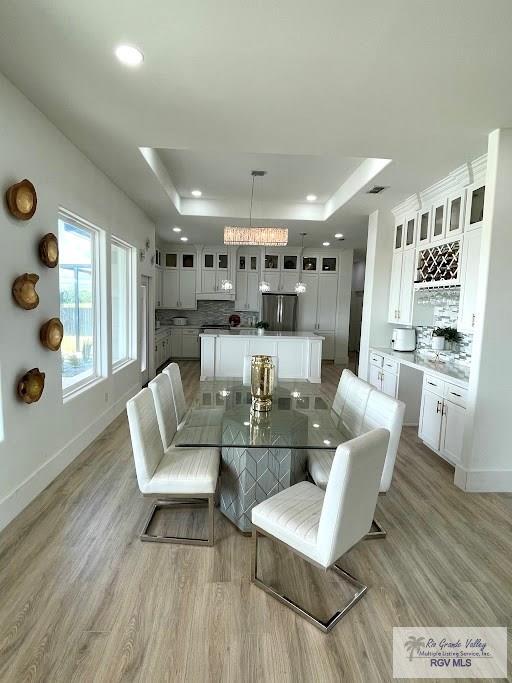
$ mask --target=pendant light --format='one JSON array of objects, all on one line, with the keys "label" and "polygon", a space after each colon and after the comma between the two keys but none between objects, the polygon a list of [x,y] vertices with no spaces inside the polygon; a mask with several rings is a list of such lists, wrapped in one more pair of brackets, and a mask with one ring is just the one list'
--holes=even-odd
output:
[{"label": "pendant light", "polygon": [[225,226],[224,231],[224,245],[251,246],[286,246],[288,242],[288,229],[275,227],[252,227],[252,215],[255,177],[262,177],[266,175],[266,171],[251,170],[252,182],[249,221],[249,227],[231,226]]},{"label": "pendant light", "polygon": [[303,259],[304,241],[304,237],[308,234],[304,232],[299,234],[301,234],[301,251],[299,259],[299,280],[295,285],[294,290],[296,294],[304,294],[306,291],[306,284],[302,280],[302,267]]}]

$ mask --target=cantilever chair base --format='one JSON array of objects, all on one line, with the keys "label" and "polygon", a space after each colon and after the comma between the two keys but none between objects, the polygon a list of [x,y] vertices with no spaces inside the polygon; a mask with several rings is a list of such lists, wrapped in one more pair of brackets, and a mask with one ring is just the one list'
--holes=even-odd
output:
[{"label": "cantilever chair base", "polygon": [[[155,496],[157,499],[153,505],[140,536],[141,541],[146,542],[150,542],[184,544],[206,546],[214,546],[214,509],[215,493],[202,495],[192,495],[188,494],[184,495],[174,494],[163,500],[163,496]],[[196,507],[208,507],[208,539],[200,538],[180,537],[160,535],[155,535],[147,533],[156,512],[161,509],[173,507],[175,508]]]},{"label": "cantilever chair base", "polygon": [[373,518],[371,529],[365,537],[365,539],[371,540],[383,538],[387,537],[387,533],[377,521]]},{"label": "cantilever chair base", "polygon": [[356,591],[353,596],[341,609],[337,611],[326,621],[321,620],[286,596],[280,593],[257,577],[257,567],[258,535],[266,536],[290,549],[296,554],[315,566],[320,567],[317,563],[306,557],[275,537],[268,535],[258,527],[254,527],[253,532],[253,543],[252,562],[251,581],[257,586],[291,609],[300,616],[316,627],[324,633],[328,633],[364,595],[368,587],[357,580],[345,570],[335,563],[329,567],[346,581],[356,587]]}]

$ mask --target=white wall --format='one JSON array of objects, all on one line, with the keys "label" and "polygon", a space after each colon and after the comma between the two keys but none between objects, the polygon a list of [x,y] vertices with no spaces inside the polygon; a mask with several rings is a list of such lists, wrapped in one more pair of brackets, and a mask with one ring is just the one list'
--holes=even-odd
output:
[{"label": "white wall", "polygon": [[388,322],[388,311],[389,291],[392,259],[393,219],[391,212],[377,210],[369,216],[364,293],[363,300],[363,311],[361,327],[360,357],[358,375],[368,381],[369,349],[372,346],[390,347],[392,327]]},{"label": "white wall", "polygon": [[[139,362],[135,362],[72,400],[62,403],[60,353],[53,353],[40,346],[38,335],[40,325],[50,317],[59,315],[58,269],[48,269],[38,260],[37,247],[40,237],[49,231],[57,233],[57,213],[60,205],[105,229],[108,238],[111,232],[139,248],[150,238],[151,248],[146,261],[138,266],[138,274],[154,275],[149,258],[154,249],[155,227],[126,195],[122,192],[75,147],[16,89],[0,74],[0,188],[2,195],[11,184],[27,177],[33,182],[39,195],[36,215],[28,222],[14,220],[7,211],[3,202],[0,211],[0,353],[1,413],[0,449],[0,529],[17,514],[123,409],[126,399],[136,391],[140,384]],[[15,305],[11,297],[12,280],[24,272],[34,272],[41,276],[37,288],[40,298],[39,307],[32,311],[24,311]],[[18,378],[34,366],[46,373],[45,391],[39,403],[26,405],[18,400],[15,392]],[[151,350],[154,342],[150,337]]]},{"label": "white wall", "polygon": [[457,468],[455,481],[462,488],[473,491],[512,491],[512,450],[509,424],[512,407],[512,363],[510,359],[510,341],[512,337],[512,311],[510,291],[510,257],[512,253],[512,231],[511,227],[512,205],[512,129],[494,130],[489,137],[485,202],[482,235],[478,301],[476,318],[477,322],[474,338],[462,467]]}]

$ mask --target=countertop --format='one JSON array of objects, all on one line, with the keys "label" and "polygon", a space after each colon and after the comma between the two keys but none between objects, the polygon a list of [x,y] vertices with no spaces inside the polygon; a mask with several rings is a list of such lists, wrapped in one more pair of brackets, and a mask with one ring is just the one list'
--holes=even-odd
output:
[{"label": "countertop", "polygon": [[471,367],[447,361],[443,362],[436,362],[425,355],[416,351],[412,352],[401,352],[388,348],[372,347],[370,350],[376,353],[380,354],[404,364],[438,376],[442,379],[449,379],[462,386],[467,387],[469,381],[470,369]]},{"label": "countertop", "polygon": [[235,336],[243,338],[251,338],[256,337],[265,338],[298,339],[323,340],[324,337],[309,331],[265,331],[264,335],[259,335],[256,329],[252,329],[250,328],[241,330],[236,328],[228,330],[218,329],[207,330],[199,335],[202,337]]}]

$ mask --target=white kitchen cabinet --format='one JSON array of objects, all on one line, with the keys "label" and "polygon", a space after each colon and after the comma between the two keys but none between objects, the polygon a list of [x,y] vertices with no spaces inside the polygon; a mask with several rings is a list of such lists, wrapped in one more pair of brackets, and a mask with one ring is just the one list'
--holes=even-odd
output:
[{"label": "white kitchen cabinet", "polygon": [[414,214],[407,216],[404,225],[404,249],[415,249],[416,245],[417,214],[415,212]]},{"label": "white kitchen cabinet", "polygon": [[180,274],[178,269],[167,269],[163,271],[163,299],[162,308],[179,308],[179,286]]},{"label": "white kitchen cabinet", "polygon": [[465,231],[469,231],[481,228],[483,223],[483,216],[485,196],[485,185],[478,183],[467,188],[466,200],[467,204],[465,215]]},{"label": "white kitchen cabinet", "polygon": [[398,313],[400,305],[400,294],[402,270],[403,254],[400,250],[393,254],[391,274],[389,296],[388,322],[395,323],[398,321]]},{"label": "white kitchen cabinet", "polygon": [[371,385],[381,391],[382,385],[381,372],[381,368],[375,365],[369,365],[369,382]]},{"label": "white kitchen cabinet", "polygon": [[429,375],[425,374],[424,379],[420,415],[420,421],[418,434],[425,444],[451,463],[456,465],[461,459],[466,412],[465,403],[467,390]]},{"label": "white kitchen cabinet", "polygon": [[435,451],[439,451],[441,435],[442,417],[443,399],[433,392],[423,389],[420,413],[420,418],[418,434],[423,441]]},{"label": "white kitchen cabinet", "polygon": [[336,321],[337,295],[337,290],[338,280],[337,275],[320,274],[318,277],[318,293],[317,316],[317,321],[318,329],[327,330],[334,330]]},{"label": "white kitchen cabinet", "polygon": [[460,463],[462,452],[465,418],[466,412],[464,408],[449,401],[445,400],[443,404],[443,420],[441,438],[441,453],[453,463]]},{"label": "white kitchen cabinet", "polygon": [[431,242],[435,242],[443,240],[446,235],[446,225],[447,203],[446,199],[434,204],[432,215],[431,238]]},{"label": "white kitchen cabinet", "polygon": [[158,265],[155,269],[155,308],[160,309],[163,305],[163,271]]},{"label": "white kitchen cabinet", "polygon": [[414,282],[414,276],[416,265],[416,253],[415,249],[407,249],[403,251],[397,251],[393,255],[390,285],[390,291],[388,315],[388,321],[391,323],[399,323],[405,325],[411,325],[413,314]]},{"label": "white kitchen cabinet", "polygon": [[382,392],[391,397],[395,399],[397,395],[398,381],[398,376],[394,373],[383,370],[382,373]]},{"label": "white kitchen cabinet", "polygon": [[[399,365],[394,361],[389,361],[381,356],[372,353],[370,358],[369,375],[369,383],[380,391],[394,398],[397,396],[398,384],[398,375]],[[385,369],[387,364],[389,369]]]},{"label": "white kitchen cabinet", "polygon": [[325,331],[319,330],[317,334],[324,337],[322,345],[322,360],[334,360],[335,354],[335,334],[331,331]]},{"label": "white kitchen cabinet", "polygon": [[473,230],[467,231],[464,237],[462,248],[462,257],[460,278],[461,286],[458,321],[457,328],[459,332],[473,333],[476,321],[476,308],[479,278],[479,270],[482,229]]},{"label": "white kitchen cabinet", "polygon": [[184,358],[199,358],[200,354],[199,343],[199,329],[186,328],[182,330],[182,343],[181,356]]},{"label": "white kitchen cabinet", "polygon": [[303,273],[302,280],[306,287],[306,291],[298,297],[297,306],[297,328],[304,331],[311,330],[316,330],[317,320],[318,288],[318,275],[315,273]]},{"label": "white kitchen cabinet", "polygon": [[417,221],[417,242],[418,246],[427,245],[430,241],[431,223],[432,211],[431,207],[426,209],[422,209],[418,214]]},{"label": "white kitchen cabinet", "polygon": [[178,358],[182,356],[182,333],[181,329],[172,329],[170,333],[170,354],[171,358]]},{"label": "white kitchen cabinet", "polygon": [[464,226],[464,217],[465,191],[459,191],[448,198],[447,216],[446,223],[446,237],[451,237],[462,234]]},{"label": "white kitchen cabinet", "polygon": [[184,309],[197,309],[196,292],[196,278],[194,270],[165,269],[163,273],[163,308]]},{"label": "white kitchen cabinet", "polygon": [[403,249],[404,241],[404,227],[405,221],[401,220],[395,224],[394,231],[394,251],[400,251]]},{"label": "white kitchen cabinet", "polygon": [[179,284],[179,294],[180,308],[187,309],[197,309],[196,290],[196,278],[195,271],[186,271],[182,270],[180,273]]},{"label": "white kitchen cabinet", "polygon": [[259,276],[257,272],[252,272],[238,271],[236,274],[235,287],[236,296],[234,309],[237,311],[250,311],[255,312],[259,311]]},{"label": "white kitchen cabinet", "polygon": [[274,292],[276,293],[280,291],[281,273],[279,270],[266,270],[263,275],[263,279],[268,283],[270,288],[269,292]]},{"label": "white kitchen cabinet", "polygon": [[219,294],[226,298],[230,298],[233,294],[222,290],[222,281],[231,278],[230,267],[231,254],[225,249],[221,250],[213,249],[204,249],[201,255],[200,291],[200,295],[210,295]]},{"label": "white kitchen cabinet", "polygon": [[295,286],[298,281],[298,272],[282,271],[281,273],[280,288],[279,292],[286,293],[295,293]]}]

